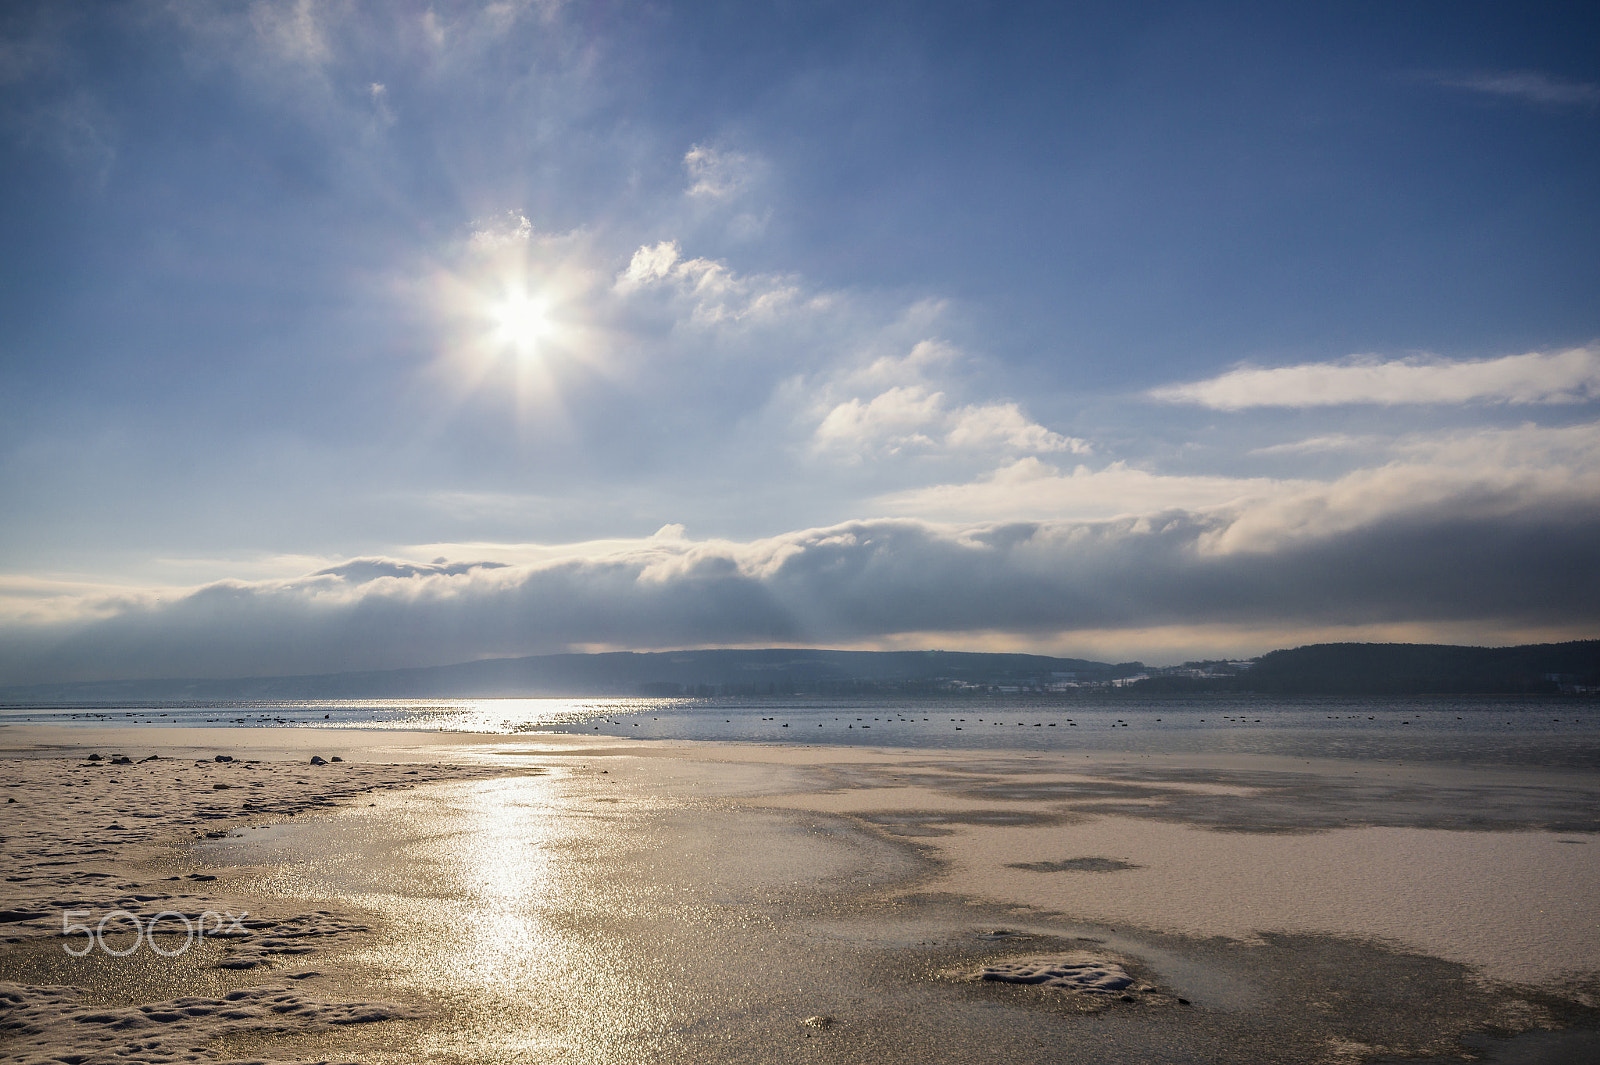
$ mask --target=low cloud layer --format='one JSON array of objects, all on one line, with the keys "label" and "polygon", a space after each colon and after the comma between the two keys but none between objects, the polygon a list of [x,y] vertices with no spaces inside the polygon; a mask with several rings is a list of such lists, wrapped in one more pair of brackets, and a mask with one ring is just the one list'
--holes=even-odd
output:
[{"label": "low cloud layer", "polygon": [[1424,508],[1391,510],[1328,528],[1262,509],[1183,511],[1109,521],[941,525],[913,519],[860,521],[744,543],[659,536],[603,554],[518,565],[427,564],[365,558],[292,580],[218,582],[168,600],[132,598],[88,604],[78,617],[0,631],[0,683],[169,676],[239,676],[403,667],[598,646],[645,648],[740,644],[860,644],[908,633],[945,636],[954,647],[965,633],[1009,633],[1026,642],[1048,634],[1203,625],[1263,629],[1381,625],[1476,624],[1514,639],[1520,630],[1591,632],[1600,624],[1600,565],[1592,545],[1600,511],[1596,501],[1557,494],[1532,505],[1528,487],[1506,489],[1518,498],[1486,499],[1480,490],[1443,491]]},{"label": "low cloud layer", "polygon": [[1256,407],[1308,408],[1360,404],[1386,405],[1487,403],[1522,404],[1575,403],[1600,398],[1600,344],[1556,352],[1537,352],[1480,360],[1383,360],[1364,358],[1272,368],[1243,367],[1204,381],[1162,387],[1149,392],[1151,398],[1167,403],[1192,404],[1227,411]]}]

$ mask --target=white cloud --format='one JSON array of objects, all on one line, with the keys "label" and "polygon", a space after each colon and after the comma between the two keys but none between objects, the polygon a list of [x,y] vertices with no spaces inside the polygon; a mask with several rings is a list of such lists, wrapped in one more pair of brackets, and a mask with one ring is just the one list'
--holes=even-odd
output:
[{"label": "white cloud", "polygon": [[813,448],[821,453],[839,452],[856,461],[874,455],[936,450],[980,455],[995,451],[1037,453],[1065,452],[1086,453],[1091,449],[1085,441],[1060,435],[1028,419],[1016,403],[951,405],[944,392],[931,392],[919,385],[894,386],[865,401],[855,397],[835,405],[822,419],[813,434]]},{"label": "white cloud", "polygon": [[[849,373],[841,379],[842,386],[859,389],[869,389],[898,383],[921,382],[935,376],[947,373],[962,360],[961,352],[950,345],[935,339],[918,340],[904,356],[883,355],[874,359],[863,368]],[[936,314],[937,310],[929,308],[925,313]]]},{"label": "white cloud", "polygon": [[1097,519],[1150,514],[1176,509],[1203,509],[1282,492],[1298,483],[1265,478],[1165,475],[1114,462],[1096,471],[1082,464],[1066,472],[1031,455],[1002,467],[973,482],[930,486],[881,496],[875,503],[885,513],[954,521]]},{"label": "white cloud", "polygon": [[0,574],[0,625],[25,626],[80,622],[86,618],[109,617],[132,604],[153,601],[164,591],[177,597],[187,594],[191,589],[179,587],[163,589],[121,585],[87,580],[26,574]]},{"label": "white cloud", "polygon": [[665,291],[688,304],[692,323],[706,325],[778,318],[793,311],[815,311],[825,309],[833,300],[828,294],[807,293],[797,279],[789,276],[763,274],[741,275],[720,261],[703,258],[684,259],[676,241],[665,241],[636,249],[628,266],[615,278],[614,291],[623,297],[650,290]]},{"label": "white cloud", "polygon": [[1016,402],[955,403],[935,381],[949,377],[962,360],[961,352],[937,340],[922,340],[903,356],[880,355],[863,366],[839,369],[817,381],[796,383],[789,395],[810,394],[817,420],[811,441],[812,452],[860,462],[868,458],[923,453],[978,456],[1064,452],[1084,455],[1091,450],[1086,441],[1061,435],[1029,419]]},{"label": "white cloud", "polygon": [[1278,444],[1252,448],[1247,454],[1255,456],[1295,455],[1359,451],[1380,447],[1388,442],[1386,438],[1370,435],[1358,436],[1340,433],[1332,433]]},{"label": "white cloud", "polygon": [[1517,404],[1585,402],[1600,397],[1600,344],[1554,352],[1537,352],[1479,360],[1409,359],[1384,361],[1367,355],[1336,363],[1313,363],[1275,368],[1242,367],[1208,380],[1153,389],[1148,396],[1162,402],[1194,404],[1220,410],[1272,407],[1300,408],[1356,404],[1463,404],[1471,402]]},{"label": "white cloud", "polygon": [[893,454],[909,447],[933,447],[935,441],[922,430],[944,415],[942,393],[929,393],[917,386],[901,386],[887,390],[865,403],[853,398],[836,406],[823,418],[814,435],[815,445],[820,449],[842,448],[858,456],[868,449],[879,448]]},{"label": "white cloud", "polygon": [[884,495],[875,502],[886,513],[950,521],[1089,520],[1158,514],[1175,510],[1228,515],[1224,533],[1206,542],[1215,550],[1259,550],[1292,540],[1341,534],[1385,518],[1449,512],[1453,500],[1473,500],[1477,512],[1507,519],[1522,510],[1573,500],[1600,501],[1600,424],[1553,429],[1527,425],[1516,429],[1408,435],[1388,442],[1384,464],[1358,469],[1332,480],[1162,474],[1116,462],[1096,470],[1082,464],[1067,472],[1030,455],[971,482],[938,485]]},{"label": "white cloud", "polygon": [[516,566],[543,564],[580,559],[598,559],[627,553],[650,547],[653,541],[683,539],[672,534],[673,525],[668,524],[649,537],[624,537],[564,543],[511,543],[488,541],[442,541],[396,547],[394,557],[441,559],[458,559],[465,558]]},{"label": "white cloud", "polygon": [[1441,75],[1432,79],[1442,85],[1549,106],[1600,106],[1600,85],[1557,78],[1536,71],[1484,72],[1468,75]]},{"label": "white cloud", "polygon": [[469,245],[472,250],[480,252],[491,252],[514,246],[526,245],[532,236],[533,228],[529,219],[520,212],[511,209],[501,218],[474,223],[469,240]]},{"label": "white cloud", "polygon": [[633,255],[627,268],[618,278],[618,287],[632,287],[668,278],[682,254],[676,241],[664,241],[652,246],[641,246]]},{"label": "white cloud", "polygon": [[445,49],[447,43],[448,31],[445,25],[441,22],[437,10],[430,6],[421,16],[420,25],[423,36],[435,51]]},{"label": "white cloud", "polygon": [[970,405],[953,410],[954,422],[946,438],[947,446],[960,451],[978,451],[997,448],[1009,451],[1042,453],[1063,452],[1086,454],[1092,450],[1086,441],[1058,434],[1028,419],[1016,403],[995,403],[982,405]]},{"label": "white cloud", "polygon": [[1475,518],[1511,521],[1529,520],[1541,508],[1558,509],[1577,501],[1585,505],[1600,504],[1600,424],[1558,429],[1527,426],[1518,429],[1415,436],[1396,442],[1394,460],[1383,465],[1356,470],[1332,481],[1290,485],[1257,499],[1221,532],[1207,540],[1208,548],[1225,552],[1275,550],[1287,543],[1346,534],[1380,521],[1439,522],[1465,510]]}]

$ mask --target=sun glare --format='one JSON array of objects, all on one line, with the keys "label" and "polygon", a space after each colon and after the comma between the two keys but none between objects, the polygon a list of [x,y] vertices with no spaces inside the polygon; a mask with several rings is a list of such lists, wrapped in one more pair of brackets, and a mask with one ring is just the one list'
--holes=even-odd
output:
[{"label": "sun glare", "polygon": [[493,336],[497,343],[516,348],[524,353],[532,352],[551,331],[551,324],[543,301],[523,293],[513,293],[489,308],[489,317],[493,325]]},{"label": "sun glare", "polygon": [[461,272],[441,272],[437,278],[436,304],[443,329],[436,371],[458,403],[472,396],[491,392],[510,398],[526,424],[553,425],[561,404],[561,388],[577,376],[605,370],[597,331],[587,319],[586,297],[596,282],[589,272],[559,260],[533,255],[524,245],[494,249],[483,261],[468,261]]}]

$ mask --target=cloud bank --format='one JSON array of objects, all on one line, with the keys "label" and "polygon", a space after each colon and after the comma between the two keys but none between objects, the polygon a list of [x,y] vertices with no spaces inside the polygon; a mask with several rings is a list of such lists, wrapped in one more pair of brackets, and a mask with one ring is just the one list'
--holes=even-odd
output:
[{"label": "cloud bank", "polygon": [[381,558],[359,559],[291,580],[221,581],[168,600],[133,597],[84,604],[77,617],[0,629],[0,683],[172,676],[240,676],[404,667],[599,646],[636,648],[768,644],[861,645],[912,633],[959,643],[965,633],[1006,633],[1023,642],[1041,635],[1201,625],[1284,629],[1391,624],[1456,627],[1473,622],[1514,639],[1519,630],[1591,632],[1600,621],[1600,565],[1592,541],[1600,520],[1600,494],[1575,495],[1529,479],[1507,484],[1453,484],[1413,507],[1361,508],[1349,503],[1365,486],[1345,483],[1260,505],[1204,511],[1180,510],[1114,520],[941,524],[909,518],[856,521],[747,542],[690,540],[676,530],[605,553],[515,565],[464,562],[423,564]]}]

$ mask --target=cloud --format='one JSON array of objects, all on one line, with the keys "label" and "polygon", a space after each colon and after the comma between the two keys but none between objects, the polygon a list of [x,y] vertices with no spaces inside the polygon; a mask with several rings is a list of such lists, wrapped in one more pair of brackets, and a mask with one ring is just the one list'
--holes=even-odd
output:
[{"label": "cloud", "polygon": [[500,218],[477,222],[473,224],[468,243],[472,251],[479,252],[495,252],[504,249],[528,244],[534,230],[529,219],[519,211],[509,210]]},{"label": "cloud", "polygon": [[1017,403],[994,403],[982,405],[969,405],[953,410],[954,423],[946,436],[946,444],[956,450],[977,450],[997,447],[1013,451],[1044,453],[1059,452],[1086,454],[1092,450],[1087,441],[1058,434],[1028,419]]},{"label": "cloud", "polygon": [[812,445],[818,452],[842,452],[857,460],[869,455],[939,450],[980,453],[994,450],[1035,453],[1065,452],[1086,453],[1091,449],[1085,441],[1063,436],[1028,420],[1016,403],[951,405],[943,392],[930,392],[921,386],[895,386],[865,401],[854,397],[833,407],[816,427]]},{"label": "cloud", "polygon": [[953,521],[1088,519],[1155,513],[1175,508],[1196,509],[1219,506],[1245,499],[1266,497],[1292,487],[1297,483],[1265,478],[1160,474],[1115,462],[1095,471],[1084,464],[1066,471],[1029,455],[971,482],[928,486],[884,495],[874,502],[883,512]]},{"label": "cloud", "polygon": [[1301,455],[1369,450],[1387,443],[1382,437],[1370,435],[1359,436],[1341,433],[1332,433],[1284,443],[1253,448],[1247,453],[1252,456]]},{"label": "cloud", "polygon": [[389,94],[386,84],[374,82],[369,85],[369,93],[372,103],[372,117],[371,132],[376,133],[389,128],[395,124],[397,118],[389,104]]},{"label": "cloud", "polygon": [[763,236],[773,215],[771,207],[753,206],[750,201],[767,173],[768,165],[765,161],[745,153],[696,144],[684,156],[682,161],[689,180],[684,194],[696,208],[695,215],[703,222],[719,220],[724,235],[736,241],[747,241]]},{"label": "cloud", "polygon": [[859,462],[869,458],[915,454],[970,455],[1064,453],[1086,454],[1092,451],[1087,441],[1059,434],[1029,419],[1016,402],[955,403],[935,382],[948,376],[963,359],[959,351],[936,340],[923,340],[902,357],[881,356],[862,366],[836,369],[814,381],[793,382],[787,397],[808,403],[818,419],[809,444],[814,453]]},{"label": "cloud", "polygon": [[695,144],[683,157],[683,164],[690,181],[685,193],[691,197],[715,200],[724,200],[734,197],[750,186],[762,168],[758,162],[746,154]]},{"label": "cloud", "polygon": [[1029,455],[971,482],[934,485],[880,496],[876,504],[885,513],[953,521],[1092,519],[1154,514],[1169,510],[1228,513],[1225,540],[1214,544],[1219,549],[1267,549],[1286,539],[1342,533],[1389,516],[1449,510],[1453,500],[1471,499],[1480,510],[1504,516],[1573,499],[1600,501],[1600,424],[1560,428],[1536,427],[1407,435],[1388,441],[1381,450],[1382,465],[1360,468],[1332,480],[1159,473],[1116,462],[1095,470],[1081,464],[1068,472]]},{"label": "cloud", "polygon": [[1376,405],[1498,403],[1515,405],[1584,402],[1600,397],[1600,344],[1554,352],[1537,352],[1480,360],[1410,359],[1384,361],[1372,356],[1357,356],[1343,362],[1313,363],[1274,368],[1242,367],[1206,381],[1160,387],[1147,394],[1160,402],[1194,404],[1224,411],[1266,406],[1296,408],[1359,404]]},{"label": "cloud", "polygon": [[452,563],[442,560],[431,563],[419,563],[383,558],[357,558],[311,573],[310,578],[334,577],[358,584],[385,578],[410,579],[433,576],[459,576],[479,570],[504,568],[506,563],[492,562]]},{"label": "cloud", "polygon": [[[745,272],[722,260],[693,255],[677,239],[621,244],[610,233],[580,228],[563,234],[534,226],[519,209],[473,221],[469,237],[409,283],[419,305],[433,310],[435,359],[428,371],[427,404],[455,414],[513,404],[519,421],[552,446],[586,445],[587,484],[565,476],[554,457],[546,464],[535,519],[544,529],[563,488],[597,494],[596,459],[611,463],[610,498],[625,510],[654,489],[671,453],[716,477],[735,464],[774,481],[811,457],[806,445],[818,422],[848,395],[790,388],[791,382],[853,379],[872,355],[913,347],[908,338],[934,323],[935,307],[873,292],[821,289],[796,275]],[[950,422],[959,439],[1016,439],[1039,447],[1054,443],[1010,411],[959,411],[970,403],[951,402]],[[544,317],[538,359],[507,359],[501,324],[506,311],[533,304]],[[479,489],[460,501],[466,514],[507,513]],[[707,451],[725,459],[722,472],[706,462]],[[882,391],[889,385],[863,378],[861,388]],[[901,362],[920,365],[926,347]]]},{"label": "cloud", "polygon": [[[320,165],[380,202],[387,196],[417,208],[417,189],[406,181],[408,145],[383,135],[403,116],[414,132],[431,128],[439,155],[436,174],[454,173],[458,203],[488,202],[510,190],[504,178],[532,153],[554,152],[553,143],[613,86],[599,83],[592,28],[562,18],[560,1],[498,0],[484,3],[369,5],[340,0],[256,0],[232,5],[152,2],[141,5],[152,22],[168,24],[183,53],[187,72],[221,75],[273,113],[275,136],[289,136],[303,155],[317,154]],[[582,164],[565,152],[563,170],[583,170]],[[536,124],[521,120],[536,113]]]},{"label": "cloud", "polygon": [[1330,482],[1289,485],[1263,496],[1238,514],[1223,532],[1207,541],[1210,549],[1222,551],[1271,551],[1309,537],[1343,536],[1382,521],[1447,522],[1459,514],[1463,520],[1532,521],[1539,510],[1600,506],[1600,424],[1553,429],[1526,426],[1515,429],[1412,436],[1396,442],[1393,460],[1380,466],[1356,470]]},{"label": "cloud", "polygon": [[320,5],[313,0],[288,0],[282,3],[271,0],[257,0],[248,7],[251,22],[263,46],[282,60],[311,67],[320,67],[332,60],[333,54],[319,9]]},{"label": "cloud", "polygon": [[641,246],[633,255],[628,266],[618,278],[617,285],[619,289],[629,289],[668,278],[681,257],[681,251],[676,241],[662,241],[653,246]]},{"label": "cloud", "polygon": [[1430,79],[1441,85],[1547,106],[1579,106],[1594,107],[1600,104],[1600,84],[1565,80],[1534,71],[1490,72],[1467,75],[1438,75]]},{"label": "cloud", "polygon": [[615,281],[614,292],[625,297],[654,291],[666,293],[690,306],[690,321],[702,326],[775,319],[794,311],[816,311],[826,308],[832,301],[828,294],[807,293],[798,280],[790,276],[766,274],[741,275],[721,261],[702,258],[684,259],[676,240],[638,247]]},{"label": "cloud", "polygon": [[942,393],[928,393],[918,386],[891,388],[865,403],[858,399],[851,399],[833,408],[817,427],[813,442],[819,450],[842,448],[856,454],[875,447],[894,453],[909,447],[933,447],[934,440],[921,431],[946,413],[943,409],[944,397]]},{"label": "cloud", "polygon": [[[891,643],[910,634],[952,645],[970,634],[1004,634],[1034,642],[1064,633],[1134,630],[1305,631],[1335,627],[1486,632],[1514,640],[1520,631],[1591,633],[1600,622],[1600,560],[1592,531],[1600,525],[1600,496],[1591,471],[1526,469],[1438,482],[1414,464],[1386,467],[1262,500],[1093,521],[1054,520],[939,524],[910,517],[855,521],[752,541],[692,540],[675,528],[604,551],[560,552],[520,565],[360,558],[293,579],[215,582],[177,597],[129,594],[81,603],[73,618],[46,610],[0,627],[0,683],[119,677],[260,675],[412,666],[594,646],[645,648],[721,645]],[[1434,444],[1435,459],[1528,448],[1526,438]],[[1593,432],[1566,440],[1575,455],[1593,456]]]}]

